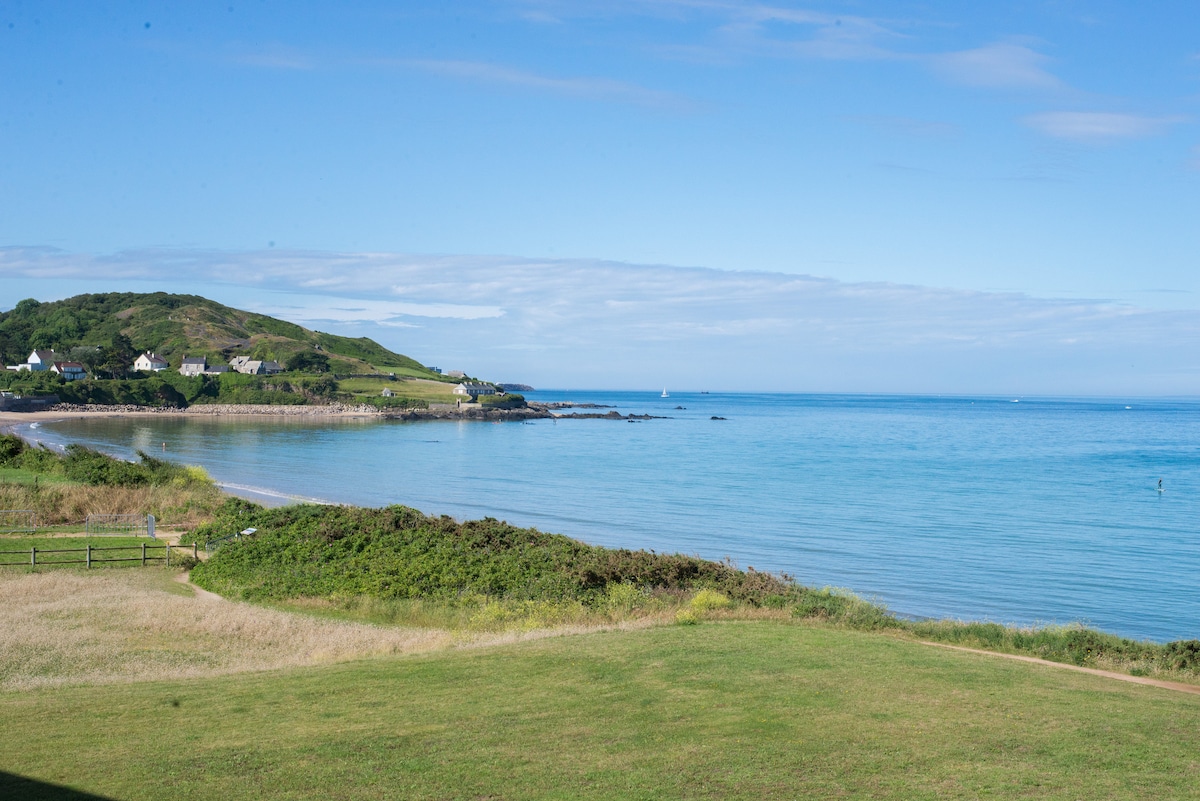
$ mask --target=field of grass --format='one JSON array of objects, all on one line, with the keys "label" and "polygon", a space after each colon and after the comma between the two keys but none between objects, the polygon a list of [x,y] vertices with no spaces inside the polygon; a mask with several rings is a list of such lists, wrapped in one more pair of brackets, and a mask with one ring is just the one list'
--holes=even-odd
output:
[{"label": "field of grass", "polygon": [[[78,551],[87,547],[121,550],[99,551],[92,555],[96,561],[92,569],[130,566],[141,562],[103,562],[98,560],[140,556],[140,545],[159,546],[163,544],[145,537],[105,536],[101,537],[71,536],[46,537],[34,535],[0,535],[0,563],[5,563],[5,570],[36,569],[30,563],[32,547],[38,550],[38,567],[49,567],[56,561],[85,559],[85,553]],[[163,557],[165,552],[159,547],[148,553],[148,557]],[[17,561],[24,561],[22,566],[6,565]],[[180,556],[184,555],[182,551],[175,551]]]},{"label": "field of grass", "polygon": [[1200,774],[1200,698],[986,656],[950,652],[880,635],[776,621],[729,622],[576,635],[479,648],[382,657],[359,662],[228,676],[218,681],[172,680],[90,687],[0,692],[0,767],[0,795],[11,800],[42,797],[10,777],[21,776],[129,801],[160,798],[369,799],[953,798],[1129,799],[1195,797]]},{"label": "field of grass", "polygon": [[[452,394],[454,384],[419,378],[408,380],[392,381],[385,378],[348,378],[338,382],[339,390],[359,396],[379,396],[384,388],[389,388],[398,396],[423,400],[433,403],[453,403],[457,397]],[[397,375],[403,375],[401,371],[397,370]]]},{"label": "field of grass", "polygon": [[324,663],[372,655],[408,652],[444,646],[455,640],[446,632],[335,621],[197,596],[191,586],[176,582],[179,572],[157,567],[110,570],[0,568],[0,691],[39,687],[203,677]]}]

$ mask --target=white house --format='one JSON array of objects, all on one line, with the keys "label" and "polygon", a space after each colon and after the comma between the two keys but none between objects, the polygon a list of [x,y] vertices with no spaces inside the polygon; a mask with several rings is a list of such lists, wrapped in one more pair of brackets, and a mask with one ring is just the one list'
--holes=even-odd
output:
[{"label": "white house", "polygon": [[497,394],[495,387],[481,382],[465,382],[455,386],[453,390],[453,394],[463,396],[468,396],[473,399],[483,395],[492,395]]},{"label": "white house", "polygon": [[83,365],[77,362],[61,362],[57,361],[52,363],[50,370],[53,372],[62,376],[69,381],[82,379],[87,377],[86,369]]},{"label": "white house", "polygon": [[49,370],[57,357],[54,351],[52,350],[34,350],[25,362],[21,364],[8,366],[7,369],[15,371],[33,371],[35,372]]},{"label": "white house", "polygon": [[188,357],[185,355],[179,370],[180,374],[187,376],[197,376],[203,374],[207,369],[207,362],[205,357]]},{"label": "white house", "polygon": [[133,367],[135,371],[156,372],[160,372],[166,370],[169,366],[166,360],[147,350],[135,360]]}]

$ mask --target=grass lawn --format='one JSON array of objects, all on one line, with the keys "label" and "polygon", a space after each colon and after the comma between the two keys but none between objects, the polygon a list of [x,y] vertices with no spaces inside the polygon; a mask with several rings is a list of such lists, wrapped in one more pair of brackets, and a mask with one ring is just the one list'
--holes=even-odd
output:
[{"label": "grass lawn", "polygon": [[45,797],[14,775],[116,798],[418,799],[903,798],[1195,798],[1200,784],[1200,698],[997,658],[950,652],[884,636],[757,620],[599,633],[194,681],[164,681],[0,693],[0,797],[11,800]]},{"label": "grass lawn", "polygon": [[27,485],[62,485],[74,483],[65,477],[41,474],[22,468],[0,467],[0,483],[9,483]]},{"label": "grass lawn", "polygon": [[338,385],[340,390],[358,395],[379,396],[384,388],[390,388],[397,396],[424,400],[435,403],[453,403],[456,398],[452,391],[455,384],[424,379],[393,381],[385,379],[361,378],[352,378],[339,381]]},{"label": "grass lawn", "polygon": [[[41,537],[35,535],[10,535],[0,536],[0,563],[21,562],[30,568],[31,548],[38,548],[38,567],[52,565],[55,561],[85,559],[85,552],[50,553],[50,551],[83,549],[90,545],[93,549],[106,548],[123,548],[119,550],[93,552],[93,560],[139,557],[139,561],[101,563],[97,561],[92,568],[140,565],[140,546],[145,543],[148,548],[147,557],[162,557],[164,553],[161,548],[162,542],[143,537],[102,536],[98,537]],[[21,570],[21,566],[6,566],[0,568],[4,570]],[[177,554],[183,556],[183,551],[178,549]]]}]

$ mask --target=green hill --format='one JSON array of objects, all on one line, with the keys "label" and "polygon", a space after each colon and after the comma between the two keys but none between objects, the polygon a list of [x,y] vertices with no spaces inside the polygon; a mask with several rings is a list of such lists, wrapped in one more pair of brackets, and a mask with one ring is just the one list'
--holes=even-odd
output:
[{"label": "green hill", "polygon": [[184,355],[209,357],[210,362],[225,363],[234,355],[277,361],[285,367],[301,354],[325,355],[331,373],[348,374],[387,372],[436,380],[442,378],[411,358],[391,351],[368,338],[350,338],[317,332],[267,316],[234,309],[199,296],[162,293],[107,293],[79,295],[62,301],[42,303],[32,299],[21,300],[12,311],[0,314],[0,352],[5,364],[22,363],[33,349],[53,349],[64,356],[76,348],[110,348],[122,344],[135,354],[149,350],[168,360],[172,367],[178,367]]}]

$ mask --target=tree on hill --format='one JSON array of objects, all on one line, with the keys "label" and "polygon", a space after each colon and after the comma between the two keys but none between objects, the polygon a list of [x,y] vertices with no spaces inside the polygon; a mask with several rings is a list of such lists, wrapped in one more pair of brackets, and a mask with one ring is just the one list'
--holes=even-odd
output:
[{"label": "tree on hill", "polygon": [[323,353],[312,351],[302,351],[291,358],[286,365],[287,370],[292,371],[318,373],[325,373],[330,371],[330,364],[328,356]]}]

